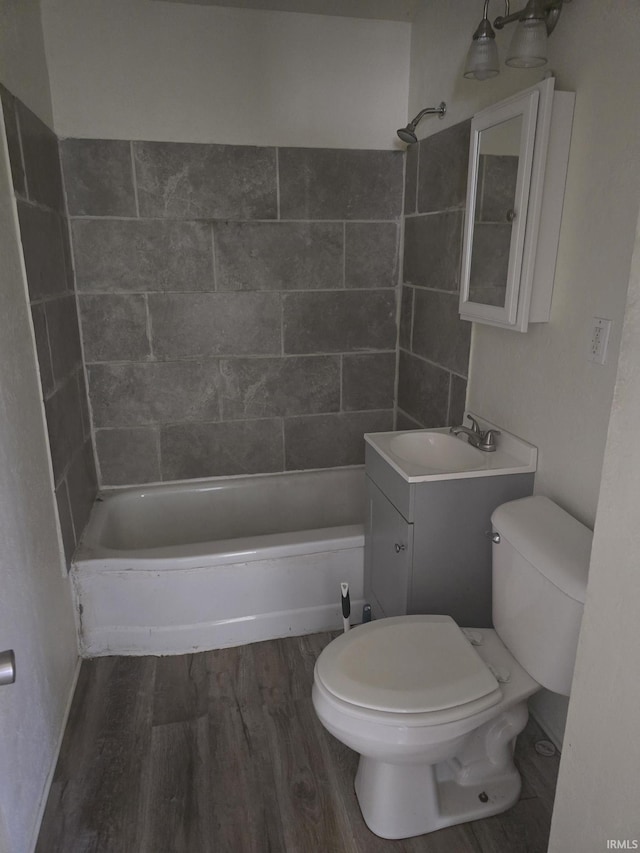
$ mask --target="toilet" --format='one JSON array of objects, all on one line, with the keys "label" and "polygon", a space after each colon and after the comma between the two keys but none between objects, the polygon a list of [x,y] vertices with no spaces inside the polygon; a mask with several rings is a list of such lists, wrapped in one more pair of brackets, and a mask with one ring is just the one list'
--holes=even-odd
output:
[{"label": "toilet", "polygon": [[512,759],[516,738],[528,721],[527,699],[542,687],[569,696],[586,588],[592,532],[546,497],[536,495],[500,505],[493,513],[493,629],[459,627],[451,617],[442,615],[410,615],[385,618],[356,627],[329,643],[316,661],[312,699],[317,716],[328,732],[361,755],[354,785],[364,820],[374,833],[389,840],[409,837],[503,812],[517,802],[522,781]]}]

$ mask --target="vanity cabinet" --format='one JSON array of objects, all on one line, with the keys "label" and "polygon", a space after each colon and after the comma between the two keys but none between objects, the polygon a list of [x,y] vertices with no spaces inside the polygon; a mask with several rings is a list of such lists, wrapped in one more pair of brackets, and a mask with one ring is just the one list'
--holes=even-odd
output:
[{"label": "vanity cabinet", "polygon": [[365,599],[371,604],[374,617],[424,613],[451,615],[459,625],[469,627],[492,627],[491,610],[491,542],[487,533],[491,528],[490,516],[495,508],[506,501],[530,495],[533,490],[534,472],[409,483],[373,449],[366,445],[366,463],[368,508],[365,531]]},{"label": "vanity cabinet", "polygon": [[[409,583],[413,561],[413,542],[414,524],[407,521],[370,478],[367,478],[367,495],[369,510],[369,523],[365,541],[369,540],[370,565],[369,570],[371,591],[375,590],[375,600],[384,602],[384,616],[404,615],[408,612]],[[381,607],[372,605],[373,614],[378,616]]]},{"label": "vanity cabinet", "polygon": [[545,322],[549,320],[568,160],[575,94],[554,91],[555,79],[550,77],[530,88],[476,114],[472,120],[460,300],[460,318],[526,332],[529,322]]}]

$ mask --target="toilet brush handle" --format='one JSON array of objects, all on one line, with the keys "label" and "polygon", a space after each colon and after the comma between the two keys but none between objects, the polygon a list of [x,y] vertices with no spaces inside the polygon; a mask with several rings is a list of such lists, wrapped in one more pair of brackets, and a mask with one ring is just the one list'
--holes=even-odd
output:
[{"label": "toilet brush handle", "polygon": [[343,622],[344,631],[347,632],[350,628],[350,612],[351,608],[349,590],[349,584],[343,582],[341,585],[341,598]]}]

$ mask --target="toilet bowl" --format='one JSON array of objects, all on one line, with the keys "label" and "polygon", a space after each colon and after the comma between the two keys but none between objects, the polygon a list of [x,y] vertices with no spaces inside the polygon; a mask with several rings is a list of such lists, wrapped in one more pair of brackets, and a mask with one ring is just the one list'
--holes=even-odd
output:
[{"label": "toilet bowl", "polygon": [[[333,736],[361,755],[355,786],[364,821],[375,834],[388,839],[419,835],[460,822],[498,813],[518,801],[521,780],[514,766],[512,743],[527,721],[526,699],[540,687],[517,663],[492,629],[476,629],[472,634],[474,646],[449,616],[411,616],[386,619],[356,627],[328,645],[329,655],[316,663],[312,698],[317,717]],[[414,644],[432,650],[433,655],[406,655]],[[392,682],[381,689],[379,702],[372,699],[380,682],[392,674]],[[383,667],[367,669],[367,662],[380,661],[380,653],[384,654]]]},{"label": "toilet bowl", "polygon": [[424,834],[447,826],[496,814],[509,808],[519,797],[521,782],[512,758],[516,739],[528,720],[527,699],[543,685],[568,695],[586,584],[591,532],[546,498],[534,497],[504,504],[491,518],[498,535],[494,548],[494,629],[462,629],[447,615],[412,615],[387,618],[356,627],[327,645],[316,662],[312,698],[317,717],[330,733],[361,756],[354,785],[364,820],[372,831],[383,838],[395,839]]}]

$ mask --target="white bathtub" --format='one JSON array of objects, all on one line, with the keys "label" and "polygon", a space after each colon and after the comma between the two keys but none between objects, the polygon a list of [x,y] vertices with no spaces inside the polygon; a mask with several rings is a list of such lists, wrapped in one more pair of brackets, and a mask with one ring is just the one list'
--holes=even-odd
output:
[{"label": "white bathtub", "polygon": [[71,568],[78,618],[81,653],[88,657],[111,654],[178,654],[342,627],[339,582],[349,581],[353,614],[359,620],[363,599],[363,568],[365,488],[363,467],[192,481],[188,483],[111,490],[97,499]]}]

